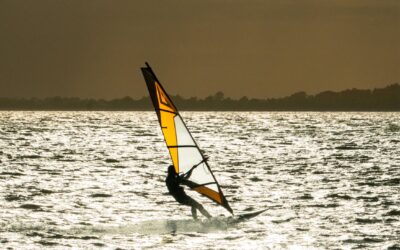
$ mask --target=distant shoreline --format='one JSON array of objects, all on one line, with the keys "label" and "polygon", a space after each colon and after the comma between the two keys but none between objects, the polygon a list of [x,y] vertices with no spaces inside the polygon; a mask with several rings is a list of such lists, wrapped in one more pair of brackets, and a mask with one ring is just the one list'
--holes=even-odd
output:
[{"label": "distant shoreline", "polygon": [[[171,98],[180,111],[256,111],[315,112],[389,112],[400,111],[400,85],[396,83],[383,88],[378,88],[371,90],[365,90],[353,89],[337,92],[329,91],[325,91],[315,95],[309,95],[304,92],[298,92],[286,97],[279,98],[259,99],[252,99],[245,97],[236,100],[229,98],[225,98],[223,92],[218,92],[201,100],[195,97],[188,98],[184,98],[178,95]],[[41,99],[34,98],[28,99],[4,98],[0,98],[0,110],[3,111],[153,111],[152,105],[149,97],[143,97],[135,100],[130,97],[110,100],[96,99],[87,99],[60,97],[53,97]]]},{"label": "distant shoreline", "polygon": [[[386,110],[349,110],[351,109],[345,110],[287,110],[282,110],[284,109],[278,110],[203,110],[197,109],[199,110],[194,110],[180,109],[180,112],[261,112],[313,112],[317,113],[330,112],[350,112],[350,113],[354,112],[366,113],[370,112],[385,113],[396,112],[394,113],[400,112],[400,109]],[[124,109],[126,110],[118,109],[114,110],[110,109],[106,110],[107,109],[1,109],[0,107],[0,112],[154,112],[154,110],[148,109],[144,110],[134,109]]]},{"label": "distant shoreline", "polygon": [[[353,109],[346,109],[340,110],[328,109],[324,110],[308,109],[275,109],[268,110],[268,109],[261,110],[249,109],[236,110],[226,109],[227,110],[219,109],[214,110],[208,109],[180,109],[179,112],[400,112],[400,108],[398,109],[381,109],[383,110],[375,109],[376,110],[370,109],[359,110]],[[53,112],[59,112],[63,111],[68,112],[153,112],[155,109],[6,109],[0,108],[0,112],[5,112],[9,111],[12,112],[16,111],[27,112],[34,111]]]}]

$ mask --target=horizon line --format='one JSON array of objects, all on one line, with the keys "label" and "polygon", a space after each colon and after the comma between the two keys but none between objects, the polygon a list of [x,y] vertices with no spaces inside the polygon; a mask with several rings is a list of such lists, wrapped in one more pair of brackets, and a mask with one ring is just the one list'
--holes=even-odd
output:
[{"label": "horizon line", "polygon": [[[206,99],[206,98],[215,96],[219,93],[222,93],[224,99],[239,100],[244,98],[256,100],[260,100],[279,99],[286,98],[298,93],[304,93],[308,96],[315,96],[319,94],[327,92],[338,93],[346,91],[357,90],[367,90],[372,91],[378,89],[383,89],[389,87],[389,86],[400,85],[398,81],[387,85],[383,87],[365,88],[348,88],[340,90],[335,91],[331,90],[326,90],[318,92],[314,94],[310,94],[305,91],[300,90],[293,93],[285,96],[275,97],[266,97],[262,98],[252,97],[244,95],[240,97],[236,98],[224,95],[226,94],[221,90],[203,97],[193,96],[188,97],[178,94],[171,94],[172,97],[180,97],[187,100],[187,99],[196,98],[200,100]],[[127,98],[128,97],[134,100],[139,100],[149,98],[149,95],[144,95],[138,98],[134,98],[128,95],[117,97],[110,98],[96,97],[85,97],[71,96],[67,96],[53,95],[55,96],[39,97],[34,96],[30,97],[12,97],[0,96],[0,99],[8,99],[21,100],[25,99],[27,100],[38,99],[38,100],[59,98],[72,99],[78,99],[95,100],[99,101],[100,100],[109,101]]]}]

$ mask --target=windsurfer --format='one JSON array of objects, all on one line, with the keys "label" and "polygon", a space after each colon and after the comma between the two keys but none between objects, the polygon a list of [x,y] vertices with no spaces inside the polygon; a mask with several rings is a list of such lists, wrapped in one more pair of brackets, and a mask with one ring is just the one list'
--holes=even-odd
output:
[{"label": "windsurfer", "polygon": [[184,190],[180,185],[180,184],[184,184],[186,180],[190,176],[191,172],[190,172],[186,175],[181,175],[181,176],[176,173],[173,165],[168,166],[168,174],[166,180],[166,184],[170,194],[174,197],[177,202],[184,205],[191,206],[192,217],[197,220],[197,210],[198,210],[206,217],[211,219],[211,215],[204,209],[204,207],[192,198],[187,195]]}]

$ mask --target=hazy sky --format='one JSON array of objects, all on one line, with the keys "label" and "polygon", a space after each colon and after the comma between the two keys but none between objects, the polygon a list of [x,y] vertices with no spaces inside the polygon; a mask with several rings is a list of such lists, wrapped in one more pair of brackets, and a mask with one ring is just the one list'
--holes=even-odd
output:
[{"label": "hazy sky", "polygon": [[107,0],[0,0],[0,97],[33,97],[70,96],[104,98],[131,96],[135,98],[148,95],[139,67],[146,61],[150,63],[168,92],[188,97],[193,96],[203,97],[221,90],[227,95],[235,98],[245,96],[262,98],[285,96],[301,90],[314,93],[325,90],[342,90],[348,88],[368,88],[381,87],[400,81],[400,0],[281,0],[277,1],[259,0]]}]

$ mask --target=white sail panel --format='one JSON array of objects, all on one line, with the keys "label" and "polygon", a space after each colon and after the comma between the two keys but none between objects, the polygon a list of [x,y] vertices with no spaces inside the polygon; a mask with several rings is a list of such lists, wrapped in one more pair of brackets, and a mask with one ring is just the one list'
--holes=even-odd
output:
[{"label": "white sail panel", "polygon": [[[214,177],[212,175],[209,169],[206,165],[202,156],[192,137],[183,122],[180,116],[178,115],[174,117],[175,122],[175,126],[176,130],[178,151],[179,167],[179,174],[186,174],[187,172],[193,170],[188,180],[200,186],[206,184],[209,189],[212,183],[215,183]],[[216,184],[213,184],[213,190],[218,192],[218,188]],[[192,167],[197,166],[194,168]]]},{"label": "white sail panel", "polygon": [[217,186],[214,178],[205,163],[202,163],[193,170],[192,174],[189,179],[191,181],[200,185],[206,185],[206,187],[207,187],[214,190],[214,191],[218,192],[218,186]]},{"label": "white sail panel", "polygon": [[188,145],[195,146],[195,143],[192,138],[189,132],[186,127],[183,123],[182,119],[181,119],[180,115],[176,115],[174,118],[175,123],[175,127],[177,136],[177,141],[178,145]]},{"label": "white sail panel", "polygon": [[179,147],[178,149],[179,169],[179,174],[183,174],[187,172],[195,165],[199,164],[203,159],[197,148],[183,147]]}]

